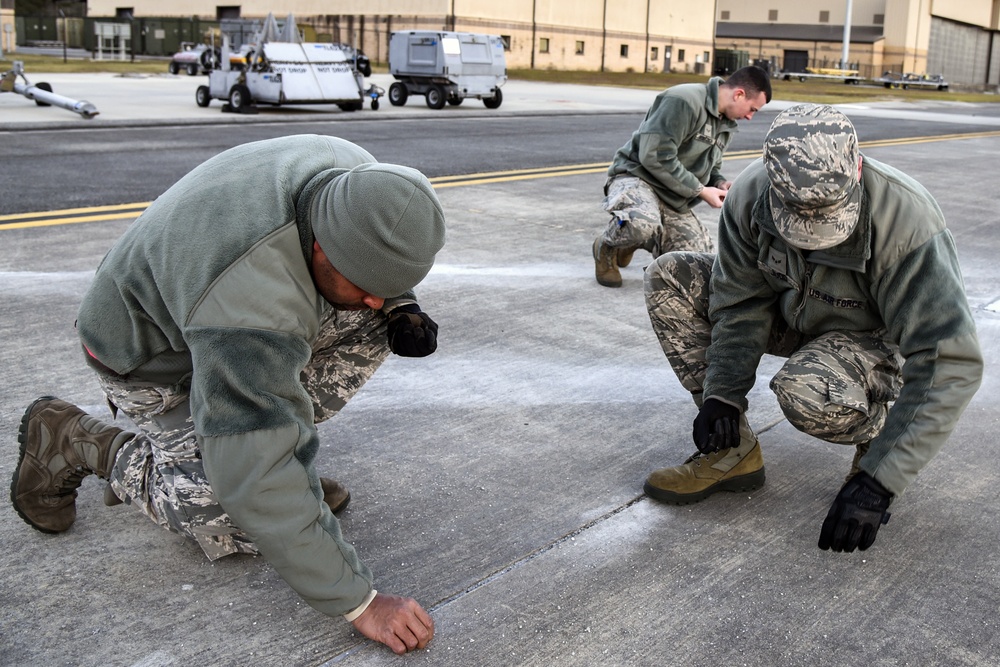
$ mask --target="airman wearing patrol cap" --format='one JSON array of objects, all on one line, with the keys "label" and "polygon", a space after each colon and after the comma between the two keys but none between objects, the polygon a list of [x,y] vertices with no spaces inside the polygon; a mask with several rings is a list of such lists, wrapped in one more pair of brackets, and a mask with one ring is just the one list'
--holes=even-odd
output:
[{"label": "airman wearing patrol cap", "polygon": [[893,503],[941,448],[982,380],[982,358],[952,239],[939,206],[925,188],[904,173],[861,154],[855,127],[843,113],[827,105],[801,104],[777,115],[765,140],[763,156],[735,180],[722,208],[717,255],[687,252],[667,253],[646,268],[646,300],[652,326],[674,371],[699,408],[691,433],[698,451],[683,464],[653,471],[644,484],[647,495],[671,505],[697,502],[718,491],[754,491],[765,483],[761,446],[746,417],[747,399],[764,353],[788,359],[769,384],[786,418],[797,429],[818,439],[849,446],[854,454],[852,465],[822,524],[818,545],[821,549],[848,552],[870,548]]}]

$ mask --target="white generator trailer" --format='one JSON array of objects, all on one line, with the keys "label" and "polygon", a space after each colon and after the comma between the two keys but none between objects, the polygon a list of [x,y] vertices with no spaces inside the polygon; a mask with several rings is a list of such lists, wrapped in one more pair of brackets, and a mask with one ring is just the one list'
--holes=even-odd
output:
[{"label": "white generator trailer", "polygon": [[288,18],[280,42],[268,37],[275,34],[273,15],[269,16],[264,28],[254,43],[245,68],[235,68],[230,65],[228,38],[224,37],[219,69],[210,70],[208,86],[199,86],[196,92],[196,103],[205,108],[213,99],[226,100],[225,110],[243,113],[252,112],[258,103],[273,105],[294,104],[335,104],[344,111],[362,110],[366,96],[371,99],[371,109],[378,109],[382,89],[373,85],[366,88],[356,52],[339,44],[299,42],[292,17]]},{"label": "white generator trailer", "polygon": [[466,98],[480,99],[488,109],[498,108],[502,102],[501,86],[507,81],[506,61],[503,42],[500,36],[460,32],[414,31],[392,32],[389,47],[389,71],[397,81],[390,86],[388,94],[390,103],[395,106],[403,106],[410,95],[424,95],[427,106],[433,109],[442,109],[446,103],[457,106]]}]

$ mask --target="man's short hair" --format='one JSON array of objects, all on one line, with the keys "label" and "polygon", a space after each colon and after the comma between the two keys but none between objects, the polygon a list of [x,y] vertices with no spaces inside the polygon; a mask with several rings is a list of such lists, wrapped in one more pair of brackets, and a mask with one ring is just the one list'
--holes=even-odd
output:
[{"label": "man's short hair", "polygon": [[750,97],[755,97],[763,92],[766,98],[766,102],[770,102],[772,97],[772,92],[770,78],[766,71],[756,66],[746,66],[734,72],[725,80],[724,85],[731,88],[743,88]]}]

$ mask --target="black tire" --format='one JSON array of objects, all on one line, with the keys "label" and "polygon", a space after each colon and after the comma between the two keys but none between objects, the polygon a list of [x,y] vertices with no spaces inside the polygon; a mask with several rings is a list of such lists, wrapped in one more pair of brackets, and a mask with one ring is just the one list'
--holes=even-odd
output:
[{"label": "black tire", "polygon": [[[49,92],[53,92],[50,84],[46,82],[39,82],[35,87],[44,91]],[[40,101],[36,99],[35,102],[37,106],[46,107],[52,106],[50,103]]]},{"label": "black tire", "polygon": [[220,61],[220,53],[218,49],[207,49],[200,54],[200,64],[205,71],[215,69]]},{"label": "black tire", "polygon": [[892,83],[890,82],[885,82],[884,85],[885,88],[890,89],[892,88]]},{"label": "black tire", "polygon": [[490,98],[484,98],[483,102],[487,109],[495,109],[500,107],[502,103],[502,93],[500,89],[496,87],[494,97]]},{"label": "black tire", "polygon": [[446,98],[444,90],[440,85],[432,84],[428,89],[425,95],[427,107],[438,111],[444,107]]},{"label": "black tire", "polygon": [[235,84],[231,89],[229,95],[229,102],[231,109],[235,112],[241,112],[251,105],[252,98],[249,90],[244,84]]},{"label": "black tire", "polygon": [[185,66],[186,72],[189,76],[194,76],[198,75],[199,71],[199,65],[194,63],[190,63]]},{"label": "black tire", "polygon": [[337,105],[342,111],[347,112],[354,112],[363,109],[363,102],[359,101],[353,102],[349,102],[343,103]]},{"label": "black tire", "polygon": [[197,88],[195,97],[196,99],[196,104],[200,107],[208,107],[211,101],[210,90],[208,86],[202,85]]},{"label": "black tire", "polygon": [[454,106],[460,106],[463,102],[465,98],[459,97],[450,97],[446,100],[448,104]]},{"label": "black tire", "polygon": [[394,106],[401,106],[405,105],[408,97],[408,90],[404,83],[396,82],[390,86],[388,93],[390,104]]},{"label": "black tire", "polygon": [[802,76],[800,76],[799,79],[800,82],[804,82],[806,81],[806,77]]},{"label": "black tire", "polygon": [[356,60],[357,70],[361,73],[363,77],[371,77],[371,68],[370,59],[363,54],[359,53]]},{"label": "black tire", "polygon": [[179,66],[177,62],[171,61],[168,66],[168,72],[173,75],[177,75],[179,71]]},{"label": "black tire", "polygon": [[374,98],[373,98],[371,102],[371,109],[374,111],[378,110],[380,106],[379,100]]}]

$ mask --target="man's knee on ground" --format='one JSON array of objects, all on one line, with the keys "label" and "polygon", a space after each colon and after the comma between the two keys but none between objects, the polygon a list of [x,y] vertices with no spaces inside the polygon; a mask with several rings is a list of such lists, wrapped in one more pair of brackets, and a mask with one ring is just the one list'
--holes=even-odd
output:
[{"label": "man's knee on ground", "polygon": [[846,394],[850,392],[850,388],[844,387],[839,390],[831,385],[831,379],[817,374],[806,375],[790,372],[785,366],[771,380],[770,387],[777,397],[779,405],[790,424],[800,431],[820,439],[839,441],[845,434],[853,432],[868,422],[869,416],[852,400],[848,400]]}]

